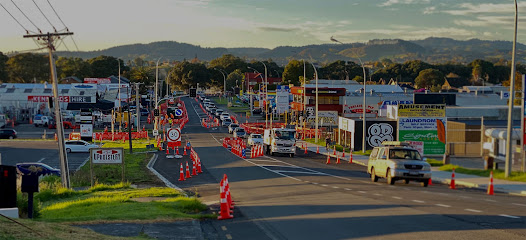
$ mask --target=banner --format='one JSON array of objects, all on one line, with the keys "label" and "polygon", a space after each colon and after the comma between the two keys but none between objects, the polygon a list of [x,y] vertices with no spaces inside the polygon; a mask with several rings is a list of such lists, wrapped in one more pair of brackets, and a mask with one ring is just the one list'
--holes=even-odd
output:
[{"label": "banner", "polygon": [[441,155],[445,153],[445,140],[446,118],[399,118],[399,141],[419,141],[423,142],[423,155]]},{"label": "banner", "polygon": [[[318,120],[319,126],[337,126],[339,121],[338,111],[319,111],[318,116]],[[307,110],[307,122],[313,124],[315,124],[316,120],[316,116],[315,111],[313,107],[308,107]]]},{"label": "banner", "polygon": [[[344,105],[343,108],[343,116],[349,118],[359,118],[363,116],[363,104],[356,104],[352,105]],[[371,105],[367,105],[365,110],[366,112],[366,116],[367,118],[376,117],[378,113],[378,106]]]},{"label": "banner", "polygon": [[106,84],[111,83],[111,79],[109,78],[84,78],[84,83],[101,84]]},{"label": "banner", "polygon": [[[366,122],[366,138],[365,136],[366,144],[366,150],[371,149],[375,147],[381,146],[382,142],[387,141],[392,141],[396,140],[397,128],[397,121],[372,121],[370,120]],[[353,123],[354,127],[351,141],[354,146],[354,151],[362,150],[363,137],[363,121],[351,119],[350,121]]]},{"label": "banner", "polygon": [[399,104],[398,107],[398,116],[401,117],[445,117],[446,115],[446,105],[444,104]]}]

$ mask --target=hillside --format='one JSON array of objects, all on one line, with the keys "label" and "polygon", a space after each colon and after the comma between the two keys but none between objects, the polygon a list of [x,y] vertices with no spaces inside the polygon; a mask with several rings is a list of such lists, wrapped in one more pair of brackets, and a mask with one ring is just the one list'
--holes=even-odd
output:
[{"label": "hillside", "polygon": [[[493,41],[474,39],[464,41],[447,38],[425,38],[427,39],[408,41],[396,39],[379,39],[371,40],[366,43],[335,44],[308,45],[299,47],[285,46],[280,46],[273,49],[261,48],[205,48],[200,46],[172,41],[155,42],[147,44],[135,44],[118,46],[102,50],[83,52],[57,52],[58,56],[79,57],[86,59],[102,55],[106,55],[123,58],[125,61],[140,57],[150,61],[163,56],[163,59],[176,60],[192,59],[196,57],[203,61],[209,61],[225,54],[232,54],[243,58],[263,60],[271,59],[282,65],[286,64],[290,59],[304,59],[324,63],[339,60],[348,60],[357,61],[357,56],[364,61],[377,61],[383,58],[389,58],[398,62],[403,62],[409,60],[421,60],[431,63],[435,63],[451,61],[462,62],[470,62],[476,59],[511,59],[511,53],[512,43],[508,41]],[[526,56],[526,45],[518,43],[518,61],[524,61]]]}]

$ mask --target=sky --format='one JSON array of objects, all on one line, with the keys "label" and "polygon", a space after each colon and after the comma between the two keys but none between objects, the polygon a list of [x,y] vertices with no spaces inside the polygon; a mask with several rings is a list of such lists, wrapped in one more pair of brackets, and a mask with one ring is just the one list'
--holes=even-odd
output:
[{"label": "sky", "polygon": [[[430,37],[446,37],[462,40],[477,38],[487,40],[513,40],[514,1],[509,0],[247,0],[33,0],[0,0],[0,27],[0,52],[33,50],[38,47],[33,40],[21,37],[28,31],[38,32],[37,28],[44,32],[54,31],[52,25],[58,30],[65,29],[64,24],[75,35],[68,37],[58,46],[58,50],[76,50],[75,43],[81,51],[100,50],[119,45],[163,41],[174,41],[209,47],[256,47],[273,48],[279,46],[298,46],[330,43],[331,36],[344,43],[363,42],[373,39],[394,39],[415,40]],[[518,42],[526,42],[526,26],[522,25],[525,17],[520,17]],[[526,0],[519,0],[519,16],[526,14]],[[60,19],[56,15],[48,2],[54,7]],[[13,18],[19,20],[20,26]]]}]

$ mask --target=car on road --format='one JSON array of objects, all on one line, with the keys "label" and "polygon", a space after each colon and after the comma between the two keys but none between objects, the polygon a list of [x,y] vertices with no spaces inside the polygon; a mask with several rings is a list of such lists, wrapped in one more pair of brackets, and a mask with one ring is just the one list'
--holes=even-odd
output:
[{"label": "car on road", "polygon": [[225,111],[222,109],[217,109],[215,112],[215,116],[217,117],[221,117],[219,116]]},{"label": "car on road", "polygon": [[226,118],[230,118],[230,114],[229,113],[223,112],[220,116],[220,120],[222,120]]},{"label": "car on road", "polygon": [[[80,127],[76,125],[75,125],[70,121],[64,121],[62,122],[63,124],[63,128],[66,129],[76,129]],[[56,129],[56,125],[55,121],[50,121],[48,127],[48,129]]]},{"label": "car on road", "polygon": [[228,127],[232,124],[232,120],[230,119],[226,119],[224,120],[223,120],[221,124],[222,124],[223,127]]},{"label": "car on road", "polygon": [[60,176],[60,170],[43,163],[17,163],[16,166],[18,171],[24,175],[28,174],[32,174],[36,173],[38,175],[53,175]]},{"label": "car on road", "polygon": [[13,129],[0,129],[0,139],[13,139],[17,138],[17,132]]},{"label": "car on road", "polygon": [[89,149],[99,147],[98,145],[89,143],[83,140],[73,140],[69,141],[66,141],[65,144],[66,152],[70,153],[71,152],[89,152]]},{"label": "car on road", "polygon": [[210,111],[211,114],[214,115],[215,115],[215,113],[217,109],[215,108],[211,108]]},{"label": "car on road", "polygon": [[141,116],[148,116],[149,112],[149,110],[145,108],[142,108],[140,111]]},{"label": "car on road", "polygon": [[33,123],[36,127],[41,126],[47,127],[48,125],[52,120],[52,118],[48,116],[44,116],[39,114],[40,115],[35,115],[35,117],[33,119]]},{"label": "car on road", "polygon": [[252,145],[260,144],[259,145],[263,144],[263,136],[261,134],[257,134],[253,133],[254,134],[250,134],[249,138],[248,136],[247,145],[253,146]]},{"label": "car on road", "polygon": [[384,141],[382,145],[373,149],[369,158],[367,171],[370,175],[373,182],[377,182],[379,177],[386,178],[388,184],[393,185],[398,180],[404,180],[407,185],[411,181],[421,182],[422,186],[427,187],[428,183],[431,178],[431,166],[421,156],[417,150],[411,147],[409,143],[397,141]]},{"label": "car on road", "polygon": [[246,137],[246,133],[244,129],[240,127],[236,127],[238,128],[234,129],[233,133],[233,137],[247,138]]},{"label": "car on road", "polygon": [[233,123],[229,125],[228,128],[229,133],[232,134],[234,130],[238,127],[239,127],[239,125],[234,123]]}]

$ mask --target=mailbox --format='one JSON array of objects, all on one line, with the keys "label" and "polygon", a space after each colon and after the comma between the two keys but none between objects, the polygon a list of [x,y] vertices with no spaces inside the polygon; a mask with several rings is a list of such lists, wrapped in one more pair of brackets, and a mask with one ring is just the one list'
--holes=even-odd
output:
[{"label": "mailbox", "polygon": [[12,208],[16,207],[17,200],[16,183],[16,167],[12,166],[0,165],[0,208]]},{"label": "mailbox", "polygon": [[26,175],[22,175],[21,191],[24,192],[31,193],[35,192],[39,192],[39,180],[38,182],[39,176],[36,174],[28,174]]}]

